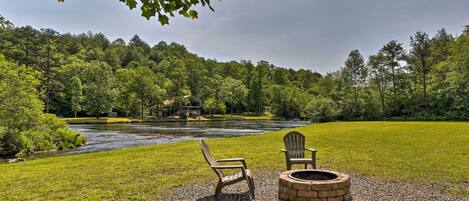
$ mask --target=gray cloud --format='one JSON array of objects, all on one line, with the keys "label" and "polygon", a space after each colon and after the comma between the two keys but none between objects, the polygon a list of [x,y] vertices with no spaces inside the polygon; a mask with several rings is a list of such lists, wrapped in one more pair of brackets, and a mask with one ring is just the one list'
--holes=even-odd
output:
[{"label": "gray cloud", "polygon": [[139,16],[139,9],[130,10],[116,0],[68,0],[64,3],[59,3],[55,0],[24,0],[20,1],[0,0],[0,13],[18,25],[31,25],[37,28],[53,28],[61,32],[81,33],[89,30],[106,34],[111,40],[117,38],[129,39],[132,35],[137,34],[153,45],[161,40],[178,42],[187,46],[189,50],[206,57],[224,61],[231,60],[249,59],[256,61],[263,59],[279,66],[297,68],[308,68],[322,73],[334,70],[341,66],[350,50],[359,49],[365,57],[375,53],[389,40],[398,40],[407,46],[409,38],[414,32],[420,30],[433,34],[437,30],[444,27],[451,33],[459,34],[465,24],[469,24],[469,1],[465,0],[444,1],[440,0],[379,0],[295,0],[291,1],[271,0],[235,0],[213,1],[214,13],[205,8],[199,8],[199,19],[194,21],[178,17],[171,20],[169,26],[160,26],[156,20],[148,21]]}]

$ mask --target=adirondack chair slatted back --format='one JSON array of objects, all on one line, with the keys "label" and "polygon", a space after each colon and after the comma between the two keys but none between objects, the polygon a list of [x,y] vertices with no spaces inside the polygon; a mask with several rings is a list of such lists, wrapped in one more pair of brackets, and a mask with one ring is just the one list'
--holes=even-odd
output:
[{"label": "adirondack chair slatted back", "polygon": [[296,131],[292,131],[288,133],[288,134],[284,136],[283,141],[284,139],[285,148],[288,152],[290,158],[304,158],[305,146],[305,136],[300,133]]},{"label": "adirondack chair slatted back", "polygon": [[[200,147],[204,156],[204,157],[206,161],[210,166],[214,166],[218,165],[217,161],[214,159],[208,146],[205,142],[204,140],[200,139]],[[217,170],[212,168],[218,176],[221,179],[224,175],[222,170]]]}]

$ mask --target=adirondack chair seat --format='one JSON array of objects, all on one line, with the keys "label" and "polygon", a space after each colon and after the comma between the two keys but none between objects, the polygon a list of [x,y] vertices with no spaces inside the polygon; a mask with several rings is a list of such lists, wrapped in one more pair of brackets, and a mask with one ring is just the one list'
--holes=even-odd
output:
[{"label": "adirondack chair seat", "polygon": [[[236,183],[245,179],[242,172],[238,172],[238,173],[231,175],[225,176],[222,178],[222,182],[225,183],[229,184]],[[245,169],[247,178],[248,177],[251,178],[251,173],[249,169]]]},{"label": "adirondack chair seat", "polygon": [[299,164],[312,163],[313,161],[313,159],[307,158],[291,158],[290,161],[293,164]]}]

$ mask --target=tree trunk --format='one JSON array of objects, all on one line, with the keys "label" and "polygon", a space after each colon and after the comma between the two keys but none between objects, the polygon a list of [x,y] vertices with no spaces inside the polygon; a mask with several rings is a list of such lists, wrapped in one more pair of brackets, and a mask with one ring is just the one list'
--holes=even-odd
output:
[{"label": "tree trunk", "polygon": [[423,82],[423,93],[424,101],[423,99],[424,104],[423,106],[425,111],[427,107],[427,94],[426,89],[427,85],[426,81],[427,69],[427,64],[425,60],[425,58],[422,58],[422,66]]},{"label": "tree trunk", "polygon": [[141,118],[143,121],[144,115],[143,111],[144,113],[143,109],[144,110],[143,102],[141,104]]},{"label": "tree trunk", "polygon": [[128,117],[129,109],[129,98],[128,94],[125,98],[125,117]]},{"label": "tree trunk", "polygon": [[172,116],[172,103],[170,103],[169,114],[169,116]]}]

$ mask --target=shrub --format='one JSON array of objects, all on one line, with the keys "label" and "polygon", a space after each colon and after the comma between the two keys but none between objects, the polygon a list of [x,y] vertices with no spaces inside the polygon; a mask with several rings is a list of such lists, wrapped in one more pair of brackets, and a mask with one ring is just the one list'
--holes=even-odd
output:
[{"label": "shrub", "polygon": [[0,131],[0,155],[11,155],[22,156],[30,154],[36,151],[44,151],[57,149],[59,144],[63,147],[72,148],[84,143],[83,137],[69,129],[66,123],[54,115],[43,113],[44,103],[39,99],[37,90],[39,82],[39,75],[37,71],[5,60],[1,54],[0,56],[0,100],[2,100],[2,104],[0,104]]},{"label": "shrub", "polygon": [[287,119],[291,119],[300,118],[306,104],[311,97],[303,92],[299,89],[294,87],[288,87],[275,85],[271,87],[272,94],[271,103],[271,108],[272,112],[276,115]]},{"label": "shrub", "polygon": [[305,116],[307,116],[311,121],[316,122],[324,122],[331,121],[335,120],[335,119],[337,115],[337,110],[335,105],[332,99],[328,98],[318,97],[314,97],[306,106],[304,110]]}]

